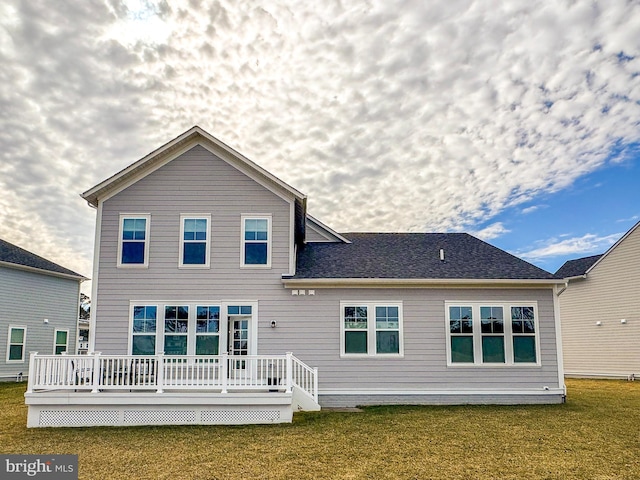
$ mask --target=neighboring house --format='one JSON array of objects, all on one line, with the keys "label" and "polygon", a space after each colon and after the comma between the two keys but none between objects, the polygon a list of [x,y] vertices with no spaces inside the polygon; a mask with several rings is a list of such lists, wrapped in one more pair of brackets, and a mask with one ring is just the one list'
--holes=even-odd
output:
[{"label": "neighboring house", "polygon": [[89,349],[89,345],[90,323],[89,319],[80,318],[78,321],[77,330],[77,341],[76,352],[79,354],[87,354]]},{"label": "neighboring house", "polygon": [[29,357],[29,352],[39,352],[43,354],[58,354],[69,351],[73,353],[75,349],[77,320],[79,304],[80,286],[85,277],[12,244],[0,239],[0,380],[17,380],[27,377]]},{"label": "neighboring house", "polygon": [[[391,234],[337,233],[306,213],[307,197],[199,128],[193,128],[82,195],[97,211],[90,350],[102,353],[74,359],[73,374],[54,379],[37,374],[27,393],[30,426],[71,425],[127,425],[151,423],[246,423],[290,421],[295,409],[379,404],[558,403],[565,399],[556,291],[559,281],[551,274],[467,234]],[[71,358],[54,368],[71,371]],[[42,370],[48,359],[37,359]],[[64,391],[43,393],[54,387]]]},{"label": "neighboring house", "polygon": [[637,223],[604,254],[568,261],[556,272],[556,276],[565,279],[566,286],[559,297],[562,328],[565,372],[568,376],[631,378],[640,376],[640,223]]}]

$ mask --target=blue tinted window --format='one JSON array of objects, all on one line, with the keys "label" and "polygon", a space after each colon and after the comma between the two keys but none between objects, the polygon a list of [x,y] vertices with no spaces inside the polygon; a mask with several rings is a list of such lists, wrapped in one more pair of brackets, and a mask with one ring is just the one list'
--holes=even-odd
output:
[{"label": "blue tinted window", "polygon": [[124,218],[122,228],[122,247],[121,264],[145,264],[145,248],[147,219],[142,218]]},{"label": "blue tinted window", "polygon": [[268,263],[267,248],[267,243],[245,243],[245,264],[250,265],[265,265]]}]

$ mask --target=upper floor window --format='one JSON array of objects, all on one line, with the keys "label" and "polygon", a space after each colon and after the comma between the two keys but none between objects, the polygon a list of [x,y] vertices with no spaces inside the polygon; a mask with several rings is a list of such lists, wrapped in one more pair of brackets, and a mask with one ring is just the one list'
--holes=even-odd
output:
[{"label": "upper floor window", "polygon": [[341,353],[345,355],[399,355],[403,354],[402,343],[402,305],[398,303],[341,302]]},{"label": "upper floor window", "polygon": [[447,303],[447,338],[448,364],[497,365],[503,364],[511,365],[519,363],[539,364],[539,355],[537,333],[537,307],[536,303],[526,304],[489,304],[475,303]]},{"label": "upper floor window", "polygon": [[242,235],[241,258],[241,265],[252,267],[271,267],[271,216],[242,216]]},{"label": "upper floor window", "polygon": [[120,215],[120,231],[118,249],[118,266],[135,266],[148,267],[148,262],[149,240],[150,215],[146,214],[136,215],[123,215]]},{"label": "upper floor window", "polygon": [[25,358],[26,327],[22,326],[11,326],[10,324],[8,333],[7,354],[6,360],[9,362],[23,362]]},{"label": "upper floor window", "polygon": [[54,354],[59,355],[67,351],[68,347],[68,330],[60,330],[56,329],[54,333]]},{"label": "upper floor window", "polygon": [[180,267],[209,267],[209,227],[211,220],[211,215],[181,215],[180,257]]}]

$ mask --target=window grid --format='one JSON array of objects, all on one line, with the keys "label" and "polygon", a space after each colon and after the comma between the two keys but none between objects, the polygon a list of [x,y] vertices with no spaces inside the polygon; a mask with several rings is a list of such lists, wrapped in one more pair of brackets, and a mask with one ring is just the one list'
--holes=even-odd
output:
[{"label": "window grid", "polygon": [[185,305],[178,306],[170,305],[166,305],[164,315],[164,355],[186,355],[187,351],[188,329],[189,307]]},{"label": "window grid", "polygon": [[54,332],[54,354],[59,355],[63,353],[63,352],[67,352],[68,344],[68,330],[60,330],[56,329]]},{"label": "window grid", "polygon": [[220,306],[197,306],[196,327],[196,336],[195,355],[218,355],[220,343]]},{"label": "window grid", "polygon": [[120,217],[120,232],[118,248],[118,267],[148,267],[148,261],[149,239],[150,215],[146,214],[122,214]]},{"label": "window grid", "polygon": [[210,240],[209,227],[211,220],[211,215],[181,215],[180,259],[179,266],[191,268],[205,268],[209,267],[210,261],[210,250],[209,246]]},{"label": "window grid", "polygon": [[8,343],[6,360],[9,362],[23,362],[25,359],[26,327],[20,326],[11,326],[10,324],[8,332]]},{"label": "window grid", "polygon": [[[446,302],[447,320],[448,352],[447,365],[469,364],[474,365],[539,365],[539,343],[537,327],[537,306],[535,302],[494,303],[490,304],[477,302],[470,304],[451,302]],[[505,319],[504,314],[510,315]]]},{"label": "window grid", "polygon": [[242,254],[241,265],[244,267],[252,267],[256,268],[261,267],[266,268],[270,268],[271,264],[271,216],[242,216]]},{"label": "window grid", "polygon": [[390,302],[381,303],[357,302],[349,302],[343,301],[341,305],[341,354],[349,356],[353,355],[368,356],[399,356],[403,354],[402,343],[402,309],[400,303]]},{"label": "window grid", "polygon": [[155,351],[157,324],[157,306],[153,305],[137,305],[132,307],[133,320],[132,343],[132,355],[154,355]]}]

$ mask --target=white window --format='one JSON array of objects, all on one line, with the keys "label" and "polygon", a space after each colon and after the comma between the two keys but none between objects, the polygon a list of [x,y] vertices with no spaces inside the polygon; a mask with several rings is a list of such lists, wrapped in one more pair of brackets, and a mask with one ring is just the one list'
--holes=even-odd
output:
[{"label": "white window", "polygon": [[25,358],[26,326],[16,326],[10,325],[8,332],[7,353],[6,362],[24,362]]},{"label": "white window", "polygon": [[173,301],[157,302],[133,301],[130,305],[130,352],[134,355],[154,355],[161,352],[168,356],[202,355],[200,356],[217,355],[226,352],[232,355],[254,355],[257,350],[257,333],[258,307],[257,302],[236,302],[231,303],[221,302],[177,302]]},{"label": "white window", "polygon": [[187,355],[187,348],[189,316],[189,305],[167,305],[164,309],[164,351],[165,355]]},{"label": "white window", "polygon": [[179,266],[183,268],[208,268],[210,264],[210,256],[209,252],[210,238],[209,228],[211,221],[211,215],[181,215],[180,220],[181,224],[180,241],[180,257]]},{"label": "white window", "polygon": [[271,268],[271,215],[242,215],[241,262],[241,267],[266,268]]},{"label": "white window", "polygon": [[54,354],[59,355],[65,352],[67,352],[68,348],[68,337],[69,331],[67,330],[56,329],[54,332]]},{"label": "white window", "polygon": [[150,214],[120,214],[120,224],[118,248],[118,267],[148,267],[149,255],[149,246]]},{"label": "white window", "polygon": [[446,302],[447,324],[447,365],[489,365],[540,364],[539,355],[538,322],[536,302],[509,303],[499,302]]},{"label": "white window", "polygon": [[218,355],[220,344],[220,306],[197,306],[196,332],[195,355]]},{"label": "white window", "polygon": [[398,302],[349,302],[343,301],[341,305],[341,354],[347,356],[353,355],[368,356],[403,356],[402,325],[402,304]]},{"label": "white window", "polygon": [[132,336],[131,353],[134,355],[154,355],[156,351],[157,312],[158,308],[156,305],[132,305]]}]

